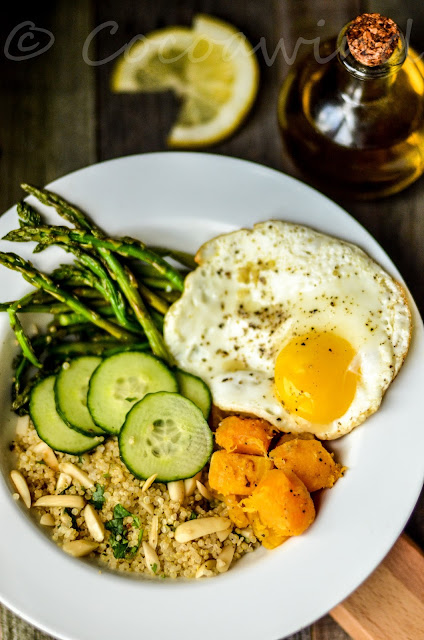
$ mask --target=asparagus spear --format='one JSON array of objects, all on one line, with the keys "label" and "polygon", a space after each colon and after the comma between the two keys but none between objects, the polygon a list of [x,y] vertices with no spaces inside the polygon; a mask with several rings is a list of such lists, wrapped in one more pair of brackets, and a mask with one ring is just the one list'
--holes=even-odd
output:
[{"label": "asparagus spear", "polygon": [[[25,227],[10,231],[3,239],[16,242],[35,241],[45,245],[61,243],[70,246],[77,244],[87,247],[92,247],[100,251],[114,252],[125,257],[136,258],[153,265],[161,258],[135,241],[129,243],[103,236],[99,237],[93,232],[61,226],[53,226]],[[183,279],[179,272],[163,261],[164,266],[157,270],[171,282],[178,291],[183,291],[184,285]],[[102,254],[106,260],[106,254]]]},{"label": "asparagus spear", "polygon": [[103,290],[98,280],[90,271],[75,264],[63,264],[56,268],[51,274],[52,279],[57,283],[61,283],[61,285],[66,282],[69,286],[83,286],[90,287],[97,290],[98,294],[103,295]]},{"label": "asparagus spear", "polygon": [[[69,307],[65,304],[61,303],[45,304],[28,303],[23,307],[19,309],[19,313],[44,313],[57,314],[66,313],[70,311]],[[4,311],[8,312],[11,306],[15,304],[15,303],[20,301],[13,301],[11,302],[0,303],[0,311]]]},{"label": "asparagus spear", "polygon": [[[110,271],[117,279],[138,320],[143,328],[155,354],[171,363],[172,359],[166,347],[162,337],[152,319],[149,315],[136,288],[131,289],[131,283],[128,277],[130,273],[128,269],[124,269],[114,255],[110,255],[111,248],[97,245],[96,248],[108,266]],[[41,190],[23,183],[22,188],[27,192],[35,196],[43,203],[54,207],[60,215],[77,227],[91,231],[94,237],[103,238],[105,234],[81,211],[56,194],[47,190]],[[163,259],[148,251],[143,243],[130,239],[138,248],[137,256],[142,255],[142,259],[153,266],[166,277],[173,281],[178,290],[183,291],[183,280],[178,272],[167,264]],[[44,246],[41,240],[39,246]],[[165,301],[160,307],[164,308]]]},{"label": "asparagus spear", "polygon": [[19,300],[12,303],[7,310],[11,327],[15,333],[17,340],[21,347],[24,356],[36,367],[41,368],[42,366],[35,353],[31,343],[28,337],[25,333],[18,317],[17,312],[21,306],[25,306],[32,298],[32,292]]},{"label": "asparagus spear", "polygon": [[[148,339],[154,354],[172,363],[172,358],[168,351],[161,335],[147,310],[137,289],[131,286],[127,273],[115,256],[109,251],[116,251],[120,243],[115,241],[110,241],[108,245],[97,242],[92,243],[107,264],[111,275],[115,276],[122,291],[130,304]],[[104,234],[95,224],[91,222],[81,210],[75,207],[56,194],[46,190],[41,190],[25,184],[21,186],[26,192],[35,196],[43,203],[54,207],[60,215],[81,229],[92,231],[91,236],[96,240],[104,239]],[[179,273],[164,260],[147,249],[142,243],[135,241],[133,245],[126,245],[136,250],[128,254],[139,258],[155,267],[158,271],[172,282],[177,290],[183,291],[183,280]]]},{"label": "asparagus spear", "polygon": [[[71,245],[64,245],[64,249],[73,253],[81,264],[82,264],[92,271],[98,278],[98,284],[97,288],[110,303],[120,324],[133,333],[142,333],[139,324],[132,321],[128,316],[126,305],[122,294],[116,286],[109,274],[100,261],[95,258],[88,253],[77,248]],[[112,256],[108,255],[106,263],[112,261],[119,273],[121,272],[121,266]]]},{"label": "asparagus spear", "polygon": [[[34,196],[42,203],[54,207],[61,216],[79,228],[91,231],[94,236],[98,238],[105,238],[103,232],[92,222],[87,217],[82,211],[65,200],[58,195],[46,189],[39,189],[33,186],[23,183],[21,187],[24,191]],[[122,244],[126,245],[131,244],[137,250],[132,257],[138,257],[142,260],[155,267],[159,273],[170,280],[178,290],[183,291],[184,282],[177,270],[176,270],[158,255],[148,249],[144,244],[137,240],[130,238],[124,238],[123,242],[115,241],[118,245]],[[115,252],[117,250],[113,247],[105,247]]]},{"label": "asparagus spear", "polygon": [[[78,297],[82,297],[92,299],[100,299],[99,296],[99,292],[89,287],[77,285],[73,290],[74,295]],[[68,281],[64,281],[63,283],[64,285],[68,285]]]},{"label": "asparagus spear", "polygon": [[14,394],[12,404],[12,410],[16,412],[20,415],[23,413],[28,413],[28,409],[23,411],[24,406],[28,403],[31,391],[36,382],[40,379],[43,374],[40,370],[35,376],[34,376],[22,387],[18,393]]},{"label": "asparagus spear", "polygon": [[167,280],[163,278],[149,277],[144,277],[143,281],[145,285],[154,289],[157,289],[168,292],[174,291],[172,292],[179,294],[179,293],[172,289],[172,288]]},{"label": "asparagus spear", "polygon": [[164,256],[172,258],[189,269],[192,270],[198,266],[195,260],[193,255],[182,251],[161,247],[154,246],[156,247],[151,247],[151,250],[161,256]]},{"label": "asparagus spear", "polygon": [[[91,287],[91,292],[90,297],[93,297],[93,289],[97,290],[105,301],[110,304],[119,323],[126,329],[134,333],[140,334],[143,332],[138,324],[127,317],[126,307],[121,294],[115,287],[114,283],[110,279],[106,271],[100,263],[94,258],[74,247],[68,247],[64,245],[65,250],[71,249],[73,253],[79,257],[83,263],[91,266],[92,271],[73,264],[66,264],[54,270],[52,274],[52,278],[55,282],[59,281],[63,285],[67,285],[73,287]],[[94,269],[100,277],[98,278],[93,274]],[[78,295],[77,289],[73,294]]]},{"label": "asparagus spear", "polygon": [[[63,312],[55,315],[54,323],[63,326],[68,326],[77,324],[81,324],[85,319],[83,315],[79,313],[73,312]],[[102,317],[107,317],[109,318],[114,316],[113,310],[108,304],[97,307],[97,310]]]},{"label": "asparagus spear", "polygon": [[34,186],[23,183],[21,187],[25,192],[36,197],[41,203],[55,208],[59,214],[59,215],[78,227],[87,228],[85,229],[93,228],[94,225],[90,225],[84,213],[56,194],[46,189],[39,189]]},{"label": "asparagus spear", "polygon": [[[19,413],[28,413],[23,409],[29,399],[30,392],[37,379],[39,379],[41,375],[45,375],[45,371],[40,371],[25,384],[24,378],[30,366],[30,362],[21,351],[14,363],[15,371],[12,388],[12,409]],[[36,351],[38,357],[41,357],[43,350],[53,344],[57,341],[63,339],[68,333],[68,329],[59,329],[54,335],[48,334],[42,334],[35,337],[33,341],[33,346]]]},{"label": "asparagus spear", "polygon": [[121,293],[116,287],[109,275],[107,271],[99,261],[89,254],[71,245],[65,245],[64,248],[74,254],[80,263],[89,269],[98,279],[97,285],[94,285],[104,296],[110,303],[115,313],[117,319],[124,328],[136,333],[140,333],[140,329],[138,325],[130,320],[128,317],[125,303]]},{"label": "asparagus spear", "polygon": [[25,201],[22,201],[17,204],[17,212],[21,222],[24,225],[35,226],[39,226],[41,223],[41,217],[39,213]]},{"label": "asparagus spear", "polygon": [[15,401],[19,398],[24,382],[24,377],[30,365],[29,361],[21,352],[16,362],[14,362],[15,370],[12,387],[12,405],[13,409],[18,409],[20,408],[19,401],[18,404],[19,406],[14,406]]},{"label": "asparagus spear", "polygon": [[168,301],[168,303],[172,304],[174,302],[179,299],[180,295],[178,292],[174,291],[165,291],[161,290],[161,296]]},{"label": "asparagus spear", "polygon": [[165,315],[169,307],[169,303],[163,298],[156,293],[152,291],[145,286],[141,283],[139,283],[139,289],[143,297],[149,305],[160,313]]},{"label": "asparagus spear", "polygon": [[103,329],[115,337],[125,342],[129,340],[131,336],[128,332],[115,324],[103,318],[97,313],[79,301],[75,296],[56,285],[51,278],[35,269],[31,263],[24,260],[14,253],[10,253],[0,252],[0,263],[10,269],[19,271],[27,281],[37,287],[49,292],[53,296],[60,301],[65,303],[74,311],[80,314],[94,324]]},{"label": "asparagus spear", "polygon": [[138,321],[143,329],[155,355],[170,363],[172,359],[166,347],[162,335],[147,311],[136,285],[136,281],[127,268],[123,267],[110,252],[120,246],[119,242],[112,240],[102,240],[93,235],[82,230],[74,230],[67,227],[52,227],[23,228],[8,233],[4,239],[19,241],[36,240],[43,243],[60,244],[72,246],[76,242],[83,245],[93,246],[101,252],[111,271],[115,275],[117,282],[131,306]]}]

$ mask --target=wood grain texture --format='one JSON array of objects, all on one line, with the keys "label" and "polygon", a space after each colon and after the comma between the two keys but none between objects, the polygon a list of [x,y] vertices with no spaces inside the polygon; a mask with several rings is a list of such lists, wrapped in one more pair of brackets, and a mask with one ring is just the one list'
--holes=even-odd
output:
[{"label": "wood grain texture", "polygon": [[[336,3],[323,0],[181,0],[177,3],[170,0],[94,0],[90,2],[86,0],[58,0],[48,3],[20,3],[9,8],[0,25],[3,42],[12,28],[23,20],[30,20],[54,33],[56,40],[51,50],[37,58],[24,62],[10,62],[0,55],[0,73],[3,81],[2,98],[0,102],[0,210],[4,210],[20,197],[19,182],[23,179],[41,184],[58,176],[93,162],[132,153],[166,150],[165,140],[178,109],[178,103],[172,95],[115,95],[110,92],[110,76],[114,62],[95,67],[84,64],[81,55],[83,43],[92,28],[111,20],[119,27],[114,35],[104,27],[95,38],[89,54],[99,60],[113,54],[136,35],[171,24],[189,25],[194,15],[199,12],[210,13],[233,23],[243,31],[255,46],[263,43],[258,55],[261,68],[261,87],[257,102],[243,127],[230,139],[208,151],[252,160],[302,178],[301,174],[282,153],[277,131],[276,104],[279,88],[288,68],[287,58],[293,54],[298,38],[311,39],[335,34],[343,24],[362,10],[378,10],[393,16],[402,23],[406,16],[414,19],[412,39],[419,46],[424,37],[424,8],[414,0],[340,0]],[[424,217],[420,209],[424,194],[423,178],[401,194],[380,202],[368,203],[341,202],[376,238],[388,252],[404,276],[420,308],[424,311]],[[49,638],[0,606],[0,640],[45,640]],[[349,636],[327,615],[311,627],[300,631],[285,640],[347,640]],[[421,498],[406,528],[411,536],[424,548],[424,499]],[[306,45],[301,45],[297,55],[304,53]],[[268,59],[274,55],[275,59],[271,65]]]},{"label": "wood grain texture", "polygon": [[402,535],[382,563],[368,579],[346,600],[335,608],[330,614],[357,640],[385,640],[391,638],[398,640],[419,640],[424,637],[424,556],[408,537]]},{"label": "wood grain texture", "polygon": [[[81,52],[84,40],[91,29],[92,12],[90,3],[83,0],[76,0],[72,3],[62,2],[19,5],[12,7],[1,23],[1,42],[5,41],[12,29],[20,24],[31,21],[37,26],[48,30],[56,37],[53,46],[43,54],[28,60],[12,60],[0,55],[0,75],[2,79],[2,89],[0,105],[0,211],[4,210],[22,196],[18,185],[23,181],[41,184],[95,161],[94,81],[93,70],[82,61]],[[17,33],[21,35],[29,27],[22,26]],[[14,54],[18,53],[15,48],[11,47]]]},{"label": "wood grain texture", "polygon": [[312,625],[311,632],[311,640],[348,640],[351,638],[329,614]]},{"label": "wood grain texture", "polygon": [[[104,59],[138,34],[144,34],[153,29],[173,24],[190,25],[194,14],[201,12],[212,13],[233,23],[245,33],[255,46],[263,36],[270,51],[274,50],[279,36],[275,28],[279,3],[268,0],[259,3],[254,0],[245,0],[242,10],[240,3],[229,3],[224,0],[185,1],[177,3],[158,1],[153,12],[149,3],[132,1],[123,5],[109,0],[98,4],[97,23],[114,20],[120,26],[117,33],[112,39],[105,29],[98,36],[98,59]],[[104,159],[125,154],[166,149],[165,140],[177,113],[178,103],[172,94],[148,95],[114,95],[110,93],[110,77],[114,63],[109,63],[100,69],[99,78],[99,158]],[[281,164],[281,154],[278,144],[266,144],[268,140],[275,139],[275,109],[279,80],[278,65],[268,66],[261,64],[261,90],[257,101],[244,126],[231,139],[207,151],[222,153],[254,160],[278,168]]]},{"label": "wood grain texture", "polygon": [[[2,82],[0,107],[0,213],[22,197],[19,185],[23,180],[37,184],[42,184],[69,172],[92,163],[96,161],[95,134],[95,90],[93,69],[83,62],[81,55],[84,40],[92,28],[93,17],[91,3],[84,0],[75,0],[71,3],[61,0],[56,2],[42,3],[9,3],[7,13],[3,12],[0,24],[0,40],[2,45],[12,30],[23,22],[32,21],[36,27],[47,29],[55,35],[55,42],[50,49],[41,55],[32,59],[15,61],[0,55],[0,75]],[[0,640],[50,640],[49,636],[31,626],[0,605]],[[19,30],[19,34],[24,33],[24,28]]]},{"label": "wood grain texture", "polygon": [[0,606],[0,640],[55,640],[55,639],[30,625],[10,612],[4,607]]}]

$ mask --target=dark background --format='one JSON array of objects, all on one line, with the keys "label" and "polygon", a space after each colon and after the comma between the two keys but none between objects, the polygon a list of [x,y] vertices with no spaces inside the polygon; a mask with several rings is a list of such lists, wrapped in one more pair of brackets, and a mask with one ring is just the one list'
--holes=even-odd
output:
[{"label": "dark background", "polygon": [[[213,14],[232,23],[247,35],[254,46],[264,36],[269,54],[274,51],[279,39],[283,38],[287,52],[291,55],[298,37],[309,39],[335,35],[345,23],[363,11],[378,11],[395,19],[404,30],[409,17],[412,21],[411,44],[420,52],[424,52],[424,4],[419,0],[183,0],[179,2],[168,0],[47,0],[43,2],[16,2],[3,5],[0,25],[0,211],[5,210],[21,197],[19,183],[24,181],[42,185],[71,171],[96,162],[128,154],[164,150],[166,135],[176,115],[178,104],[173,95],[113,95],[109,88],[113,62],[91,67],[82,58],[83,44],[92,30],[106,21],[113,20],[119,25],[116,34],[103,28],[94,39],[89,51],[92,60],[101,60],[112,54],[135,36],[171,24],[189,25],[194,14],[201,12]],[[424,177],[400,194],[374,203],[339,202],[376,237],[401,271],[422,313],[424,309]],[[303,178],[282,152],[277,130],[276,109],[278,90],[289,68],[280,53],[269,67],[260,56],[261,86],[257,101],[245,124],[233,137],[208,151],[249,159]],[[53,33],[56,41],[48,51],[31,59],[10,60],[10,55],[22,55],[16,47],[17,39],[29,26],[17,26],[29,21]],[[40,639],[47,637],[28,626],[0,606],[0,640]],[[348,638],[328,616],[292,637],[292,640],[342,640]],[[420,499],[406,530],[420,546],[424,549],[424,500]],[[48,34],[35,34],[42,44],[48,42]],[[324,26],[317,26],[318,20],[325,20]],[[35,44],[27,38],[24,45]],[[16,29],[15,38],[9,36]],[[300,55],[306,50],[302,45]]]}]

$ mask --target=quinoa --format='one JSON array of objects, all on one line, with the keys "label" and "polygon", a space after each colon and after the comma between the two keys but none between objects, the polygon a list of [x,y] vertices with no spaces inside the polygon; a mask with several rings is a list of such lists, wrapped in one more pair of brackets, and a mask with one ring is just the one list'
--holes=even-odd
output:
[{"label": "quinoa", "polygon": [[[113,519],[114,507],[119,504],[140,520],[140,527],[134,526],[134,520],[129,517],[124,518],[129,544],[134,547],[138,544],[140,530],[143,529],[143,541],[148,541],[153,517],[143,508],[142,503],[150,505],[159,521],[156,552],[160,563],[154,572],[158,577],[181,578],[194,578],[198,570],[206,561],[216,559],[225,546],[233,545],[235,549],[233,562],[260,546],[251,529],[241,530],[234,528],[224,541],[220,541],[217,534],[211,534],[186,543],[180,543],[175,540],[175,527],[189,519],[215,516],[228,517],[227,507],[217,496],[208,501],[196,490],[192,496],[186,497],[182,504],[171,500],[166,483],[154,482],[146,492],[142,491],[143,481],[134,477],[120,459],[117,438],[110,438],[91,452],[78,456],[55,452],[59,462],[71,462],[87,473],[93,484],[103,486],[105,500],[101,510],[97,511],[103,523]],[[15,437],[14,451],[17,455],[17,468],[26,479],[33,502],[42,496],[56,493],[56,485],[59,473],[47,466],[34,451],[34,447],[41,442],[33,426],[30,422],[28,429]],[[75,509],[51,508],[33,508],[38,521],[44,513],[50,513],[54,519],[54,526],[50,528],[52,539],[60,545],[78,539],[91,539],[82,512]],[[93,559],[113,570],[152,575],[145,561],[142,545],[135,554],[130,554],[121,559],[115,558],[110,542],[110,532],[106,531],[105,538],[91,554]],[[85,489],[75,481],[65,490],[66,494],[83,496],[87,502],[91,500],[94,489]],[[202,471],[201,482],[210,489],[207,480],[207,468]],[[203,575],[209,576],[217,574],[216,567],[206,569]]]}]

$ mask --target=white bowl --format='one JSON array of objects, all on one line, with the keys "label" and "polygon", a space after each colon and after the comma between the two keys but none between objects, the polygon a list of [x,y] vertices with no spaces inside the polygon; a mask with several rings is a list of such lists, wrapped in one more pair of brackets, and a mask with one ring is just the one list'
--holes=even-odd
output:
[{"label": "white bowl", "polygon": [[[118,637],[133,636],[163,640],[175,637],[187,640],[214,640],[218,637],[245,640],[275,640],[291,633],[319,618],[352,592],[376,567],[401,533],[418,497],[424,474],[421,392],[424,388],[424,336],[422,323],[413,300],[409,298],[414,320],[413,340],[405,364],[384,398],[381,408],[364,425],[331,445],[349,470],[331,491],[323,492],[316,521],[306,533],[271,552],[261,549],[242,558],[228,573],[212,579],[181,581],[137,579],[108,572],[89,562],[67,557],[35,523],[20,502],[14,502],[8,475],[14,463],[8,446],[12,439],[15,420],[10,410],[11,359],[15,348],[5,313],[0,318],[3,366],[0,372],[0,399],[2,406],[0,441],[0,512],[0,599],[13,611],[44,631],[66,640],[114,640]],[[274,217],[298,222],[358,244],[397,279],[401,277],[384,251],[354,219],[325,197],[301,183],[278,172],[251,163],[215,155],[188,153],[160,153],[128,157],[95,165],[57,180],[50,187],[86,210],[110,234],[135,235],[149,242],[194,252],[203,241],[218,234]],[[3,300],[14,299],[29,289],[17,273],[1,270]],[[31,258],[36,265],[47,271],[67,257],[56,247]],[[17,226],[16,214],[12,209],[0,219],[0,235]],[[29,246],[0,242],[0,249],[30,257]],[[60,220],[49,210],[49,220]]]}]

